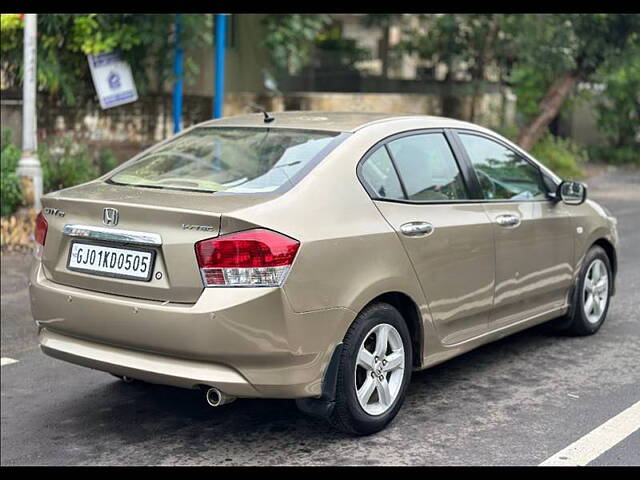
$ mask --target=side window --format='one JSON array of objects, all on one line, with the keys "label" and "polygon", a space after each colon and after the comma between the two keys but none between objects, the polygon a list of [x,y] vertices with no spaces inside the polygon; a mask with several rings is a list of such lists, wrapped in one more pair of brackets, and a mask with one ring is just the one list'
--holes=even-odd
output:
[{"label": "side window", "polygon": [[515,152],[496,142],[480,136],[469,134],[459,133],[460,139],[474,167],[485,199],[533,200],[546,198],[542,175],[538,169]]},{"label": "side window", "polygon": [[361,175],[370,188],[376,192],[379,197],[391,199],[405,199],[402,188],[391,160],[384,146],[383,146],[370,155],[361,168]]},{"label": "side window", "polygon": [[454,157],[444,135],[440,133],[410,135],[391,141],[388,145],[407,193],[408,199],[418,201],[444,201],[466,199],[468,198],[460,172]]}]

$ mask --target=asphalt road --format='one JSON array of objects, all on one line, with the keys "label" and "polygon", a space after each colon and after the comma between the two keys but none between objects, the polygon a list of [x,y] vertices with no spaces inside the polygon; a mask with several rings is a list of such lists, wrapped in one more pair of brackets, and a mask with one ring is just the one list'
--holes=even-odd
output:
[{"label": "asphalt road", "polygon": [[[30,258],[18,254],[2,256],[2,357],[16,358],[19,362],[1,367],[1,465],[366,465],[536,465],[640,400],[640,173],[610,173],[591,179],[589,194],[609,208],[618,217],[621,240],[618,286],[607,320],[598,334],[583,338],[556,337],[539,328],[530,329],[414,375],[405,404],[395,421],[384,431],[370,437],[355,438],[336,433],[325,424],[300,414],[292,401],[241,400],[217,409],[209,408],[199,392],[145,384],[125,384],[108,375],[50,359],[38,350],[26,292],[26,271]],[[594,460],[592,465],[640,465],[640,434],[639,430]]]}]

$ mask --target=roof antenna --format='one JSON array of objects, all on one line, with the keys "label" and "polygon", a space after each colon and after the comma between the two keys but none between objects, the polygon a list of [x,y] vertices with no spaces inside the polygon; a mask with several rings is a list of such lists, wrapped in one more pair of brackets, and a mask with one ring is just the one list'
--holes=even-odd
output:
[{"label": "roof antenna", "polygon": [[248,104],[248,106],[254,110],[261,112],[264,116],[264,121],[265,123],[269,123],[275,120],[275,117],[271,116],[267,111],[267,110],[260,106],[252,103]]}]

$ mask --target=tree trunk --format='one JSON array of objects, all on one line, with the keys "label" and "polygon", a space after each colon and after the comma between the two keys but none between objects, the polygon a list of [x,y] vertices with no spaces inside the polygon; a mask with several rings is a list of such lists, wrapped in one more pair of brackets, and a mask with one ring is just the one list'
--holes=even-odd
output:
[{"label": "tree trunk", "polygon": [[470,121],[475,123],[476,119],[476,114],[480,97],[481,88],[485,78],[485,69],[487,64],[492,60],[494,51],[493,50],[495,41],[499,30],[498,15],[494,14],[491,20],[488,33],[477,60],[477,62],[472,71],[473,91],[471,104]]},{"label": "tree trunk", "polygon": [[577,82],[579,76],[577,71],[568,71],[558,78],[549,88],[539,106],[540,112],[529,124],[522,128],[518,136],[517,141],[518,145],[526,150],[530,149],[542,136],[550,122],[557,116],[562,106],[572,91]]},{"label": "tree trunk", "polygon": [[383,37],[381,41],[381,49],[380,54],[382,62],[382,78],[386,79],[388,78],[389,62],[390,36],[390,25],[386,25],[383,30]]},{"label": "tree trunk", "polygon": [[454,72],[454,64],[451,60],[448,64],[447,73],[444,80],[441,104],[441,116],[463,120],[465,119],[461,100],[456,88]]}]

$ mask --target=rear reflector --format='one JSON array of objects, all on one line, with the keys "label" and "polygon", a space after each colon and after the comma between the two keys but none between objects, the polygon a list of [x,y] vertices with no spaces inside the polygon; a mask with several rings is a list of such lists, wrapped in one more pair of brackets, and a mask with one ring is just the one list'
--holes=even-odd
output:
[{"label": "rear reflector", "polygon": [[195,245],[196,255],[205,287],[226,286],[279,286],[284,281],[300,245],[298,241],[284,235],[265,229],[255,229],[200,241]]}]

